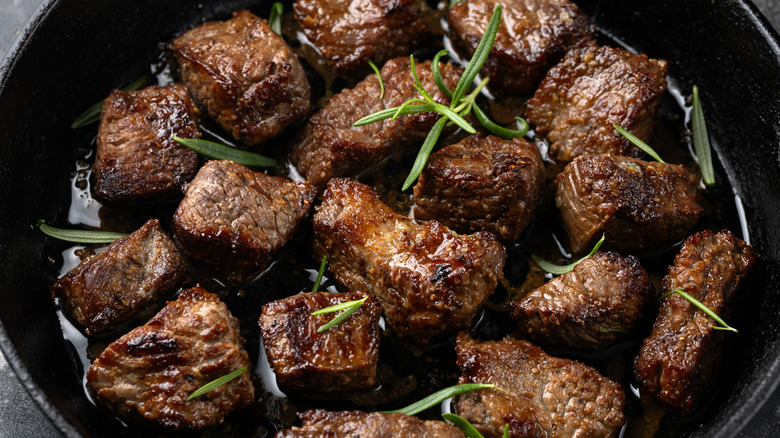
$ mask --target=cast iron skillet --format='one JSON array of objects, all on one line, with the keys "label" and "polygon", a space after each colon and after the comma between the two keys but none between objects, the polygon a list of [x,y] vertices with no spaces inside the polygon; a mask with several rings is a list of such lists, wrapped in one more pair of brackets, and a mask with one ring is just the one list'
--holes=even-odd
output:
[{"label": "cast iron skillet", "polygon": [[[96,437],[116,434],[115,421],[103,417],[85,397],[72,354],[63,339],[49,291],[50,283],[43,273],[45,238],[32,226],[38,218],[58,218],[65,213],[52,207],[66,205],[70,195],[68,180],[77,152],[66,146],[77,141],[68,125],[84,108],[103,98],[110,88],[132,81],[154,60],[156,45],[209,17],[226,17],[238,7],[249,7],[259,13],[268,10],[271,1],[226,1],[197,3],[179,0],[150,1],[48,0],[36,14],[0,68],[0,185],[4,194],[0,206],[0,348],[29,392],[59,430],[69,437]],[[747,426],[755,432],[767,418],[751,419],[765,402],[778,403],[775,393],[780,376],[780,261],[780,125],[780,49],[777,36],[749,2],[733,0],[656,0],[652,1],[578,0],[578,4],[614,37],[651,55],[671,60],[670,70],[685,91],[694,83],[701,88],[712,138],[724,169],[743,202],[751,241],[763,256],[762,265],[738,318],[739,346],[730,352],[743,357],[735,383],[721,389],[701,428],[690,429],[690,436],[734,436]]]}]

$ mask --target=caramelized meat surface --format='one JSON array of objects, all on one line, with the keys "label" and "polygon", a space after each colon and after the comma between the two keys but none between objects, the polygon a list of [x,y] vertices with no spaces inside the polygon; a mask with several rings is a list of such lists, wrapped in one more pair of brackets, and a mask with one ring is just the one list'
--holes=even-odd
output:
[{"label": "caramelized meat surface", "polygon": [[639,324],[646,309],[654,297],[654,289],[646,273],[635,257],[629,256],[625,258],[614,252],[598,252],[591,257],[578,264],[572,271],[555,278],[541,287],[530,292],[521,299],[512,302],[512,318],[517,320],[520,332],[534,342],[544,347],[563,348],[582,350],[602,348],[612,345],[622,338],[622,334],[633,329]]},{"label": "caramelized meat surface", "polygon": [[[643,394],[652,394],[668,405],[685,414],[691,413],[711,391],[715,385],[722,350],[723,332],[712,328],[717,323],[679,294],[671,294],[662,301],[660,310],[649,337],[645,339],[634,363],[634,370]],[[728,322],[740,286],[759,257],[752,247],[726,230],[716,234],[708,229],[687,238],[663,282],[663,293],[681,289],[692,296]]]},{"label": "caramelized meat surface", "polygon": [[[264,346],[268,360],[275,373],[280,386],[284,390],[319,393],[328,392],[351,392],[370,389],[376,384],[379,342],[378,324],[380,309],[374,297],[364,293],[340,293],[319,292],[300,294],[266,304],[263,308],[259,322]],[[345,320],[322,333],[318,333],[318,329],[338,316],[340,312],[329,313],[313,316],[312,312],[348,301],[359,300],[368,297],[358,310]]]},{"label": "caramelized meat surface", "polygon": [[535,126],[537,134],[545,137],[550,145],[550,156],[561,161],[571,161],[577,156],[591,154],[608,154],[641,157],[642,152],[614,129],[613,125],[621,126],[644,141],[649,141],[653,128],[656,109],[666,88],[667,61],[648,59],[646,55],[638,55],[622,49],[600,46],[592,42],[577,47],[570,51],[563,60],[551,69],[528,104],[526,114],[529,122]]},{"label": "caramelized meat surface", "polygon": [[337,280],[349,290],[370,292],[377,297],[390,325],[398,337],[410,344],[423,345],[433,338],[467,328],[483,303],[493,292],[502,273],[506,255],[506,251],[491,233],[479,232],[470,236],[458,236],[436,221],[418,222],[397,214],[379,200],[377,193],[370,188],[351,179],[339,178],[331,180],[314,217],[315,253],[318,258],[328,255],[329,269]]},{"label": "caramelized meat surface", "polygon": [[[574,4],[566,0],[506,0],[499,3],[503,6],[502,19],[496,39],[481,74],[490,79],[488,87],[496,96],[512,97],[531,94],[550,67],[561,59],[567,51],[581,40],[595,35],[595,27],[587,16]],[[463,58],[468,59],[473,55],[487,27],[496,4],[495,0],[466,0],[455,5],[448,14],[449,33],[453,46]]]},{"label": "caramelized meat surface", "polygon": [[151,316],[162,305],[165,298],[177,290],[185,275],[185,266],[172,241],[161,229],[158,219],[150,219],[138,230],[114,242],[105,250],[84,261],[58,280],[52,287],[52,297],[61,298],[64,307],[73,320],[90,336],[105,334],[124,327],[136,320]]},{"label": "caramelized meat surface", "polygon": [[[177,300],[171,302],[145,325],[133,330],[108,346],[93,363],[87,374],[87,385],[100,401],[125,419],[132,420],[146,419],[169,429],[200,429],[218,424],[230,411],[250,405],[254,400],[254,391],[250,377],[251,367],[237,321],[217,296],[197,287],[182,291]],[[203,385],[243,367],[249,367],[248,371],[236,378],[192,400],[187,400],[188,396]]]},{"label": "caramelized meat surface", "polygon": [[453,400],[456,413],[470,422],[486,437],[502,437],[504,424],[508,424],[511,437],[538,437],[557,438],[580,437],[616,437],[625,419],[623,412],[625,396],[621,385],[602,376],[594,369],[575,361],[549,356],[539,348],[525,341],[508,339],[478,343],[462,332],[457,341],[458,364],[463,373],[458,383],[490,383],[504,390],[484,389],[456,396]]},{"label": "caramelized meat surface", "polygon": [[234,12],[232,19],[222,22],[208,22],[190,30],[174,40],[169,46],[179,63],[182,79],[192,95],[218,124],[235,138],[250,144],[262,143],[305,116],[310,107],[310,87],[304,71],[297,57],[284,40],[271,29],[264,20],[257,17],[247,10]]},{"label": "caramelized meat surface", "polygon": [[333,412],[321,409],[304,411],[299,416],[303,422],[303,426],[279,431],[274,438],[356,437],[365,438],[464,438],[464,434],[456,427],[442,421],[425,421],[412,416],[401,414],[365,413],[361,411],[349,411]]},{"label": "caramelized meat surface", "polygon": [[369,60],[380,66],[390,59],[401,56],[407,56],[431,37],[430,33],[419,15],[420,6],[426,4],[417,0],[296,0],[293,5],[295,17],[303,29],[308,40],[314,44],[337,72],[345,74],[367,70]]},{"label": "caramelized meat surface", "polygon": [[291,239],[298,226],[309,214],[313,200],[316,196],[316,189],[306,183],[296,183],[283,178],[266,175],[230,161],[211,161],[202,167],[187,189],[184,198],[175,212],[173,224],[174,237],[190,258],[236,283],[247,282],[268,266],[277,250]]},{"label": "caramelized meat surface", "polygon": [[198,164],[198,154],[175,141],[172,137],[200,138],[201,134],[198,127],[198,117],[200,113],[183,86],[179,84],[171,84],[164,87],[152,86],[141,90],[126,92],[116,89],[107,97],[102,107],[97,143],[97,150],[94,168],[96,177],[95,191],[98,196],[108,201],[139,200],[181,196],[182,187],[194,177]]},{"label": "caramelized meat surface", "polygon": [[414,217],[423,220],[437,220],[458,233],[467,234],[482,230],[494,233],[504,245],[512,245],[533,218],[542,195],[544,180],[544,166],[539,152],[535,146],[524,139],[505,140],[495,136],[473,135],[458,143],[443,148],[430,156],[417,184],[414,188]]},{"label": "caramelized meat surface", "polygon": [[[312,184],[323,186],[329,179],[339,176],[353,176],[366,169],[376,165],[384,159],[407,146],[422,142],[438,118],[435,113],[420,113],[401,116],[394,120],[386,120],[354,128],[352,124],[365,116],[385,109],[401,105],[409,99],[420,97],[413,87],[414,82],[408,58],[396,58],[387,62],[380,71],[385,87],[384,97],[380,98],[380,87],[377,77],[371,74],[353,88],[342,91],[334,96],[326,106],[309,118],[297,144],[292,151],[291,160],[301,174]],[[430,61],[416,63],[418,75],[424,87],[438,103],[449,105],[449,100],[438,90],[433,79]],[[450,64],[440,64],[440,70],[446,84],[454,90],[463,70]]]},{"label": "caramelized meat surface", "polygon": [[621,252],[650,251],[659,249],[679,241],[696,223],[703,214],[703,209],[696,201],[697,194],[696,181],[682,166],[657,162],[647,162],[629,157],[609,156],[582,156],[569,163],[556,178],[556,202],[563,225],[569,236],[573,253],[582,253],[592,247],[602,234],[607,234],[604,246]]}]

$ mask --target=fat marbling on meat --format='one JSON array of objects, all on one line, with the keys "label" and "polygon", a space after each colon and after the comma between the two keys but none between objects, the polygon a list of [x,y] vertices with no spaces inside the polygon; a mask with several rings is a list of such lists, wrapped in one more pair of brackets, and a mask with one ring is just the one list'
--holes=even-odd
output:
[{"label": "fat marbling on meat", "polygon": [[376,191],[352,179],[336,178],[330,181],[314,217],[315,242],[314,246],[316,258],[327,255],[333,277],[350,291],[365,291],[377,297],[389,324],[398,337],[410,344],[425,345],[432,339],[467,328],[482,305],[493,292],[503,273],[506,251],[490,232],[478,232],[469,236],[459,236],[435,220],[419,222],[398,214],[381,202]]}]

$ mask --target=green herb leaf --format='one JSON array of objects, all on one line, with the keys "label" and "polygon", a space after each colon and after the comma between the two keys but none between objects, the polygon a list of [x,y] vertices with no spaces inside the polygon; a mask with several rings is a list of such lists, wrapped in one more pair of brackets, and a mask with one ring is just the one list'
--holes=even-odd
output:
[{"label": "green herb leaf", "polygon": [[529,124],[523,119],[517,116],[515,119],[520,125],[520,130],[513,130],[505,128],[495,123],[491,120],[488,117],[476,104],[473,108],[476,117],[480,124],[493,134],[504,139],[511,139],[517,137],[521,137],[525,136],[529,129]]},{"label": "green herb leaf", "polygon": [[449,98],[451,98],[453,94],[449,89],[444,81],[439,68],[439,61],[441,57],[446,55],[449,53],[448,50],[440,50],[434,57],[432,63],[432,72],[434,81],[439,89],[443,94]]},{"label": "green herb leaf", "polygon": [[48,225],[41,218],[36,225],[40,231],[49,236],[60,240],[77,243],[90,244],[94,244],[111,243],[118,239],[128,234],[102,231],[79,230],[55,228]]},{"label": "green herb leaf", "polygon": [[381,411],[381,413],[399,413],[409,415],[415,415],[439,404],[450,397],[481,389],[500,389],[491,384],[469,383],[464,384],[460,384],[448,387],[438,391],[428,396],[421,400],[401,409],[390,411]]},{"label": "green herb leaf", "polygon": [[382,77],[380,72],[376,65],[371,61],[369,59],[368,63],[371,68],[375,73],[379,82],[380,90],[380,99],[382,99],[384,95],[384,86]]},{"label": "green herb leaf", "polygon": [[[75,119],[71,126],[72,129],[74,129],[94,123],[98,121],[104,100],[101,100],[91,106]],[[126,92],[136,90],[145,86],[149,79],[147,76],[142,76],[130,84],[121,89]]]},{"label": "green herb leaf", "polygon": [[640,149],[649,155],[658,162],[665,163],[655,151],[648,145],[640,139],[621,127],[617,125],[613,125],[614,129],[615,129],[622,135],[632,143]]},{"label": "green herb leaf", "polygon": [[181,144],[205,156],[216,159],[225,160],[229,160],[246,166],[263,167],[274,167],[280,165],[277,161],[273,159],[254,153],[237,149],[229,146],[201,139],[188,139],[175,136],[174,139]]},{"label": "green herb leaf", "polygon": [[502,10],[501,5],[497,4],[484,34],[465,70],[453,94],[452,101],[456,106],[474,80],[484,64],[491,50],[497,34],[501,19]]},{"label": "green herb leaf", "polygon": [[463,418],[455,414],[449,413],[441,413],[442,417],[447,421],[451,423],[455,426],[462,431],[466,438],[484,438],[484,436],[469,422]]},{"label": "green herb leaf", "polygon": [[188,396],[186,400],[188,401],[200,396],[208,392],[233,380],[238,377],[246,371],[247,371],[247,367],[243,367],[223,376],[208,383],[199,388]]},{"label": "green herb leaf", "polygon": [[702,311],[721,326],[713,326],[712,329],[731,331],[735,333],[739,333],[736,329],[730,326],[713,311],[706,306],[701,302],[681,289],[676,289],[666,293],[659,297],[657,301],[659,301],[675,293],[680,295]]},{"label": "green herb leaf", "polygon": [[312,289],[312,292],[317,292],[318,289],[320,285],[326,266],[327,258],[326,254],[322,259],[314,285]]},{"label": "green herb leaf", "polygon": [[544,260],[533,254],[531,256],[532,260],[541,268],[547,272],[556,275],[562,275],[566,273],[571,272],[574,268],[576,266],[583,261],[591,257],[596,253],[603,243],[605,239],[605,235],[602,235],[602,237],[595,245],[589,254],[570,264],[562,266],[553,264]]},{"label": "green herb leaf", "polygon": [[693,85],[693,91],[691,120],[692,136],[694,149],[702,175],[703,181],[707,187],[713,187],[715,184],[714,170],[712,161],[711,148],[705,119],[699,96],[698,86]]},{"label": "green herb leaf", "polygon": [[413,166],[402,187],[402,191],[406,191],[416,180],[424,168],[428,158],[432,151],[444,127],[447,120],[446,118],[440,118],[430,131],[418,153]]},{"label": "green herb leaf", "polygon": [[312,313],[312,315],[317,315],[336,312],[343,310],[346,310],[330,321],[318,328],[318,333],[322,333],[328,330],[334,326],[341,323],[358,310],[362,304],[366,301],[368,297],[362,298],[364,299],[344,302],[339,304],[321,309]]},{"label": "green herb leaf", "polygon": [[406,103],[399,107],[393,107],[382,110],[364,117],[353,123],[353,127],[357,127],[370,124],[382,120],[396,117],[398,115],[403,115],[420,113],[433,111],[433,106],[427,103],[414,105],[406,105]]},{"label": "green herb leaf", "polygon": [[434,109],[438,112],[444,116],[448,118],[454,123],[462,129],[470,134],[476,134],[476,130],[464,119],[459,115],[451,109],[443,105],[439,104],[434,104]]},{"label": "green herb leaf", "polygon": [[278,2],[274,2],[271,7],[271,10],[269,16],[268,23],[272,30],[279,35],[282,35],[281,22],[281,17],[283,13],[283,7],[282,3]]},{"label": "green herb leaf", "polygon": [[510,438],[509,429],[509,424],[504,423],[503,436],[503,438]]}]

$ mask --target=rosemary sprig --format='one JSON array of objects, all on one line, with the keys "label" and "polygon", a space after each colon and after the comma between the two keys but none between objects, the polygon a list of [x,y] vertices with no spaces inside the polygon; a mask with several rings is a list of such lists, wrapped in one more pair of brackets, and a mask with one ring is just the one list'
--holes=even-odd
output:
[{"label": "rosemary sprig", "polygon": [[711,148],[707,128],[699,95],[698,87],[694,84],[693,89],[691,120],[692,137],[694,149],[702,175],[703,182],[707,186],[712,188],[715,184],[715,179],[711,152]]},{"label": "rosemary sprig", "polygon": [[380,413],[399,413],[409,415],[415,415],[439,404],[450,397],[481,389],[500,389],[493,384],[469,383],[464,384],[460,384],[448,387],[438,391],[426,397],[421,400],[401,409],[390,411],[383,411]]},{"label": "rosemary sprig", "polygon": [[208,383],[202,386],[188,396],[186,400],[188,401],[200,396],[208,392],[233,380],[238,377],[246,371],[247,371],[247,367],[243,367],[239,369],[227,374]]},{"label": "rosemary sprig", "polygon": [[442,413],[441,416],[447,421],[451,423],[455,426],[462,431],[466,438],[484,438],[484,436],[469,422],[463,418],[455,414],[451,413]]},{"label": "rosemary sprig", "polygon": [[599,250],[605,239],[605,235],[602,235],[601,239],[596,243],[589,254],[570,264],[561,266],[546,261],[534,254],[531,254],[532,260],[541,268],[547,272],[554,275],[562,275],[572,271],[578,264],[591,257]]},{"label": "rosemary sprig", "polygon": [[501,6],[497,4],[486,30],[474,54],[465,69],[454,91],[449,90],[443,79],[438,65],[440,58],[448,53],[445,49],[437,53],[432,61],[432,72],[434,81],[438,89],[450,99],[450,105],[446,106],[436,102],[420,81],[414,63],[414,57],[411,58],[411,70],[415,82],[414,87],[421,97],[409,100],[400,106],[386,109],[362,118],[352,125],[357,127],[389,118],[394,118],[403,115],[426,112],[436,112],[442,116],[430,130],[418,153],[411,171],[402,186],[403,191],[409,189],[422,171],[428,158],[445,126],[455,124],[466,132],[473,134],[477,131],[464,119],[473,109],[478,121],[490,132],[503,138],[510,138],[526,135],[527,125],[524,120],[517,118],[521,123],[521,129],[517,130],[506,129],[491,121],[483,111],[476,106],[476,98],[488,82],[486,77],[471,93],[466,94],[486,61],[495,40],[501,20]]},{"label": "rosemary sprig", "polygon": [[321,264],[319,268],[318,273],[313,286],[312,291],[313,292],[317,292],[324,274],[324,272],[326,265],[327,260],[327,256],[325,255],[322,259]]},{"label": "rosemary sprig", "polygon": [[49,236],[60,240],[77,243],[92,244],[111,243],[118,239],[128,234],[102,231],[78,230],[57,228],[47,225],[43,219],[39,219],[36,225],[40,231]]},{"label": "rosemary sprig", "polygon": [[336,312],[343,310],[344,311],[329,322],[318,328],[318,333],[322,333],[345,320],[359,309],[362,304],[369,298],[365,296],[363,299],[344,302],[333,306],[331,306],[312,312],[312,315],[317,315]]},{"label": "rosemary sprig", "polygon": [[375,73],[378,79],[380,88],[380,99],[382,99],[384,95],[384,85],[382,77],[380,72],[376,65],[371,61],[368,61],[368,63],[371,68]]},{"label": "rosemary sprig", "polygon": [[274,167],[280,165],[277,161],[271,158],[258,154],[238,149],[218,143],[200,139],[191,139],[174,136],[174,140],[187,147],[207,157],[222,160],[229,160],[246,166],[263,167]]},{"label": "rosemary sprig", "polygon": [[712,310],[695,298],[687,293],[683,289],[679,288],[664,294],[657,299],[658,302],[669,296],[676,293],[680,295],[707,315],[720,325],[718,326],[712,326],[713,329],[731,331],[735,333],[739,333],[736,329],[730,326]]},{"label": "rosemary sprig", "polygon": [[[75,119],[71,126],[72,129],[74,129],[94,123],[98,121],[104,100],[101,100],[91,106]],[[142,76],[130,84],[121,89],[126,92],[136,90],[145,86],[149,79],[147,76]]]},{"label": "rosemary sprig", "polygon": [[623,136],[640,149],[649,155],[658,162],[665,163],[655,151],[648,145],[640,139],[629,132],[623,128],[617,125],[613,125],[614,129],[615,129]]},{"label": "rosemary sprig", "polygon": [[283,13],[283,7],[282,3],[278,2],[274,2],[271,7],[271,10],[269,16],[268,23],[272,30],[279,35],[282,35],[281,22],[281,17]]}]

